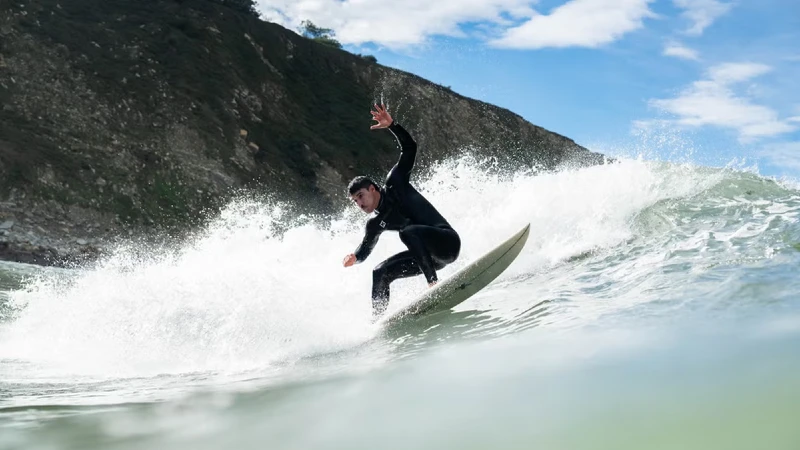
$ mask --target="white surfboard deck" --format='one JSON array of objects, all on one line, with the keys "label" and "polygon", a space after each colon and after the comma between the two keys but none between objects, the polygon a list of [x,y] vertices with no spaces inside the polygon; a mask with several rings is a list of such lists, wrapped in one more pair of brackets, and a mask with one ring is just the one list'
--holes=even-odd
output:
[{"label": "white surfboard deck", "polygon": [[429,315],[450,309],[466,300],[497,278],[517,257],[527,241],[530,230],[530,222],[525,227],[484,255],[445,279],[438,282],[434,287],[430,288],[412,303],[396,312],[378,319],[377,323],[383,326],[396,323],[424,315]]}]

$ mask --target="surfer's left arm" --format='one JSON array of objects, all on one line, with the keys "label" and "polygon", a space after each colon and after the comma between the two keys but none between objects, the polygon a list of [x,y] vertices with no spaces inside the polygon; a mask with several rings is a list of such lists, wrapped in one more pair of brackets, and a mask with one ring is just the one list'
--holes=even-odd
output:
[{"label": "surfer's left arm", "polygon": [[369,220],[365,228],[365,234],[360,245],[352,255],[353,256],[351,264],[361,263],[369,256],[374,248],[383,229],[375,223],[375,220]]}]

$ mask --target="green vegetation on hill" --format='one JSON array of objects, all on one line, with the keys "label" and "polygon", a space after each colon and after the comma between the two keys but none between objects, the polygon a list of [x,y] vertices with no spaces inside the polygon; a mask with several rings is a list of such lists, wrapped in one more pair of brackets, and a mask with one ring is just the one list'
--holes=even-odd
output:
[{"label": "green vegetation on hill", "polygon": [[342,44],[334,38],[335,32],[331,29],[318,27],[312,21],[303,21],[300,26],[300,31],[303,36],[322,44],[331,46],[335,48],[342,48]]}]

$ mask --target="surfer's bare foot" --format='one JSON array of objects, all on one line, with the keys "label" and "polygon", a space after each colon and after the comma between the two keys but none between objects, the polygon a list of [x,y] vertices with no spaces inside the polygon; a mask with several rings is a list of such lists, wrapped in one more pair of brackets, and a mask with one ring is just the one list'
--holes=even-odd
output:
[{"label": "surfer's bare foot", "polygon": [[434,286],[439,282],[435,281],[430,283],[429,284],[429,288]]}]

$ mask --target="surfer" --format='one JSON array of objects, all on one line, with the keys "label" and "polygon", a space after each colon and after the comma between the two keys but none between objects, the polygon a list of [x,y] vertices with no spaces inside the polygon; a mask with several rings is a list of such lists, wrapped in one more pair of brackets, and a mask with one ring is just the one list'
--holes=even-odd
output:
[{"label": "surfer", "polygon": [[372,300],[374,317],[381,315],[389,304],[390,284],[397,279],[423,274],[431,287],[438,282],[437,271],[456,260],[461,248],[460,237],[433,205],[410,184],[410,175],[416,158],[417,144],[406,130],[394,120],[383,105],[375,105],[372,115],[376,123],[370,129],[388,129],[399,143],[401,151],[398,161],[389,172],[382,188],[367,176],[358,176],[349,183],[348,189],[351,199],[367,214],[376,213],[366,222],[364,238],[356,250],[344,258],[344,266],[348,267],[364,261],[373,250],[381,233],[387,230],[399,232],[399,237],[408,249],[390,257],[376,266],[373,271]]}]

